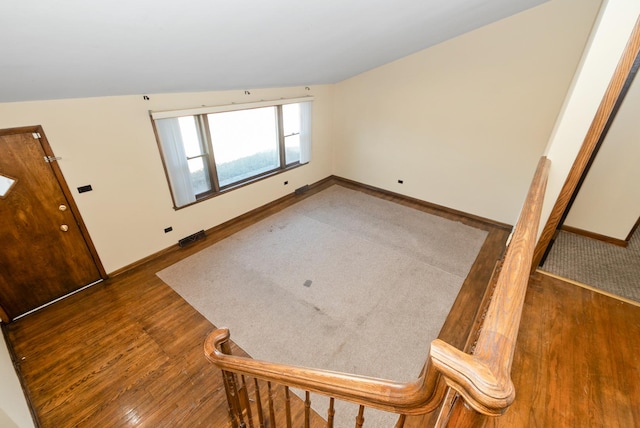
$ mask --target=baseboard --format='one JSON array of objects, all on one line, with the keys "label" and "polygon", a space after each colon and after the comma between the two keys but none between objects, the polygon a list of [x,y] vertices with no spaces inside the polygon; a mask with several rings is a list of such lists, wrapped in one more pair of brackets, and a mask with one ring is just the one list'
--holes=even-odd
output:
[{"label": "baseboard", "polygon": [[[334,176],[329,176],[311,185],[303,192],[293,192],[266,204],[256,208],[241,215],[211,228],[205,230],[205,238],[220,231],[236,225],[236,224],[251,220],[259,216],[263,213],[279,205],[287,203],[293,200],[301,200],[333,184]],[[182,250],[178,243],[175,244],[128,265],[109,273],[110,278],[120,275],[159,257]]]},{"label": "baseboard", "polygon": [[625,240],[627,242],[629,242],[636,231],[640,225],[640,218],[638,218],[638,219],[627,236]]},{"label": "baseboard", "polygon": [[511,231],[514,227],[508,224],[489,219],[433,203],[383,189],[373,186],[360,183],[352,180],[337,176],[332,176],[338,183],[345,184],[351,187],[369,190],[395,198],[401,199],[411,204],[414,204],[435,212],[444,217],[452,216],[467,219],[472,222],[486,225],[491,228],[498,228]]},{"label": "baseboard", "polygon": [[[388,197],[403,201],[408,205],[412,204],[430,211],[439,216],[452,219],[480,228],[497,228],[511,231],[513,226],[481,217],[400,194],[333,175],[331,175],[312,184],[302,192],[293,192],[232,219],[206,230],[205,231],[205,241],[209,235],[218,234],[225,229],[229,229],[244,223],[249,224],[269,215],[269,211],[276,209],[280,205],[292,203],[306,198],[332,185],[337,184],[351,189],[365,191],[380,197]],[[109,273],[108,277],[112,278],[132,270],[152,260],[185,249],[175,244],[128,265]]]},{"label": "baseboard", "polygon": [[628,247],[628,241],[610,237],[592,232],[569,226],[563,225],[560,230],[575,234],[607,243],[623,247]]},{"label": "baseboard", "polygon": [[108,278],[110,279],[134,269],[148,262],[157,258],[175,251],[179,250],[181,248],[176,244],[171,246],[136,261],[130,264],[118,269],[108,273]]}]

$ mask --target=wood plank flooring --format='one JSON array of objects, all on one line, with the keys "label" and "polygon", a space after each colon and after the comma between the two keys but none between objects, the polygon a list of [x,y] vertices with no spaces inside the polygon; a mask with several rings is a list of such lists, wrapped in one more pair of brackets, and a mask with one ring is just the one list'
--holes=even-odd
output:
[{"label": "wood plank flooring", "polygon": [[[156,427],[197,426],[228,427],[226,400],[220,372],[204,358],[202,343],[215,327],[157,277],[156,272],[268,216],[333,184],[354,188],[379,197],[489,230],[489,235],[439,337],[462,348],[473,324],[476,310],[495,262],[501,254],[508,232],[504,228],[492,226],[480,219],[467,218],[429,205],[333,178],[316,185],[307,193],[284,198],[210,231],[206,239],[181,250],[165,251],[106,281],[5,326],[5,332],[39,425],[43,427],[85,426],[90,427],[151,426]],[[294,426],[300,426],[303,403],[293,396]],[[313,413],[312,426],[324,426],[322,418]],[[283,421],[283,403],[277,404],[278,420]],[[234,345],[234,354],[247,355],[240,349]]]},{"label": "wood plank flooring", "polygon": [[537,272],[530,281],[524,307],[512,371],[512,377],[516,390],[516,401],[503,416],[491,420],[488,427],[640,427],[640,324],[640,307]]},{"label": "wood plank flooring", "polygon": [[[220,372],[203,357],[202,342],[214,326],[155,276],[155,272],[269,215],[334,183],[357,189],[425,211],[439,213],[435,208],[340,180],[327,180],[306,194],[285,199],[249,214],[211,232],[205,240],[178,251],[165,252],[117,276],[4,327],[8,343],[17,359],[20,374],[40,427],[189,426],[228,427],[227,408]],[[537,273],[530,282],[524,309],[512,373],[517,393],[516,401],[506,414],[488,422],[491,427],[623,427],[640,426],[640,339],[640,307]],[[439,337],[461,348],[464,344],[495,260],[499,257],[507,232],[503,229],[490,227],[480,221],[473,224],[491,231]],[[294,426],[301,426],[302,402],[293,396]],[[432,426],[434,418],[408,418],[407,427]],[[278,426],[284,426],[281,400],[277,404]],[[324,426],[323,418],[313,413],[312,427]],[[244,354],[235,344],[233,353]]]}]

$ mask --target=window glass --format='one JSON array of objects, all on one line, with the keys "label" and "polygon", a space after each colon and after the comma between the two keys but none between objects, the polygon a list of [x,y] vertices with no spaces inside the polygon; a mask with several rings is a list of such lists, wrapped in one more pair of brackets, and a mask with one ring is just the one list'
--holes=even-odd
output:
[{"label": "window glass", "polygon": [[285,159],[287,165],[300,161],[300,129],[301,125],[300,104],[286,104],[282,106],[284,140],[285,146]]},{"label": "window glass", "polygon": [[208,192],[212,189],[208,161],[208,157],[205,145],[200,136],[198,130],[197,121],[195,116],[178,117],[178,122],[183,145],[185,152],[190,175],[190,179],[194,194],[199,195]]},{"label": "window glass", "polygon": [[15,184],[16,180],[12,179],[12,178],[1,175],[0,176],[0,198],[2,198],[6,196],[8,192],[13,186]]},{"label": "window glass", "polygon": [[237,182],[279,168],[279,152],[278,148],[276,107],[267,107],[248,110],[235,111],[211,114],[207,115],[209,123],[210,134],[220,188]]},{"label": "window glass", "polygon": [[198,157],[194,158],[188,159],[188,164],[191,182],[195,196],[208,192],[212,189],[210,177],[209,168],[205,157]]},{"label": "window glass", "polygon": [[203,146],[198,133],[197,125],[195,116],[178,117],[178,122],[186,156],[189,158],[202,155],[204,151]]},{"label": "window glass", "polygon": [[262,101],[256,108],[215,112],[210,111],[188,116],[166,114],[174,112],[159,112],[157,117],[152,113],[163,161],[175,208],[183,207],[246,183],[309,162],[311,151],[311,101],[305,101],[300,103],[265,105]]}]

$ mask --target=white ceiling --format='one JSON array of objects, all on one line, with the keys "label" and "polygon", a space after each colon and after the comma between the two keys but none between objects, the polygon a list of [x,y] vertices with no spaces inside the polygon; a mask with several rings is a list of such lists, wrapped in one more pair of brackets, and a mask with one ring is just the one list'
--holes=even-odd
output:
[{"label": "white ceiling", "polygon": [[201,0],[3,0],[0,4],[0,102],[115,95],[257,88],[335,83],[474,29],[540,4],[549,0]]}]

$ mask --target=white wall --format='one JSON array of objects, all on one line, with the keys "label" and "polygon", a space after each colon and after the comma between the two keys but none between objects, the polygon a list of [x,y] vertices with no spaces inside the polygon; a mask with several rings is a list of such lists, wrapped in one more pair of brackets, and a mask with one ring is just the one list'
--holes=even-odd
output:
[{"label": "white wall", "polygon": [[495,220],[514,224],[537,162],[543,151],[581,56],[600,4],[599,0],[555,0],[337,84],[334,97],[335,173],[340,176]]},{"label": "white wall", "polygon": [[34,427],[33,421],[25,400],[21,386],[15,371],[2,333],[0,331],[0,427],[7,428],[14,426],[21,428],[29,428]]},{"label": "white wall", "polygon": [[[107,272],[111,272],[177,243],[179,239],[201,230],[210,228],[294,191],[298,187],[315,182],[332,174],[331,129],[331,86],[316,86],[307,91],[304,87],[252,90],[250,96],[240,91],[175,94],[149,94],[150,100],[144,101],[142,95],[0,104],[0,129],[41,124],[55,155],[62,157],[59,164]],[[259,182],[180,210],[174,210],[159,152],[149,116],[148,110],[166,110],[303,96],[314,95],[312,160],[309,164]],[[78,194],[76,187],[91,184],[94,191]],[[172,226],[173,231],[165,235],[164,228]]]},{"label": "white wall", "polygon": [[[576,66],[600,0],[555,0],[333,86],[314,86],[310,92],[301,87],[241,91],[176,94],[150,94],[150,101],[143,101],[142,95],[0,104],[0,129],[41,124],[55,154],[61,157],[60,165],[107,272],[114,271],[176,243],[178,239],[202,229],[207,229],[293,191],[297,187],[320,180],[332,173],[449,207],[513,224],[533,171]],[[164,110],[315,94],[313,158],[311,164],[181,210],[174,211],[147,110]],[[94,191],[78,195],[77,186],[92,184]],[[170,225],[174,230],[166,235],[163,230]]]},{"label": "white wall", "polygon": [[[243,91],[152,95],[149,102],[138,96],[0,104],[0,128],[42,124],[55,154],[64,158],[59,163],[71,189],[91,183],[95,191],[74,196],[108,273],[169,246],[185,235],[213,226],[281,196],[302,185],[318,181],[332,173],[500,221],[514,222],[536,163],[547,140],[599,4],[597,0],[553,0],[548,3],[333,86],[315,86],[313,163],[183,210],[174,211],[147,111],[307,95],[303,88],[252,90],[249,97]],[[552,204],[595,112],[640,8],[637,0],[609,0],[596,33],[550,140],[547,153],[553,160],[548,199]],[[31,426],[29,421],[11,413],[22,406],[4,397],[20,397],[18,386],[10,387],[12,366],[0,349],[0,408],[22,427]],[[166,226],[174,226],[171,234],[162,233]],[[398,177],[405,180],[403,187],[396,184]]]},{"label": "white wall", "polygon": [[[513,223],[537,159],[548,136],[588,32],[599,1],[556,0],[336,85],[312,88],[315,96],[313,163],[184,210],[174,212],[147,111],[306,95],[302,87],[252,91],[248,97],[242,91],[210,93],[152,95],[147,103],[140,96],[0,104],[0,128],[42,124],[71,188],[91,183],[95,191],[74,196],[107,271],[112,271],[174,244],[178,238],[215,225],[333,173],[384,188],[501,221]],[[546,152],[553,162],[545,211],[547,216],[576,154],[640,10],[637,0],[609,0],[551,138]],[[0,345],[0,410],[20,427],[33,427],[3,341]],[[163,228],[173,226],[174,232],[164,235]],[[405,179],[405,185],[397,186],[396,179]]]},{"label": "white wall", "polygon": [[569,172],[575,158],[581,146],[632,31],[634,25],[640,14],[640,2],[636,0],[609,0],[604,3],[595,28],[591,35],[590,42],[579,69],[574,78],[571,89],[566,99],[545,152],[552,161],[542,215],[540,232],[544,226]]},{"label": "white wall", "polygon": [[630,88],[612,124],[569,213],[564,224],[570,226],[624,241],[640,216],[640,156],[640,124],[637,119],[640,115],[640,78],[636,78]]}]

